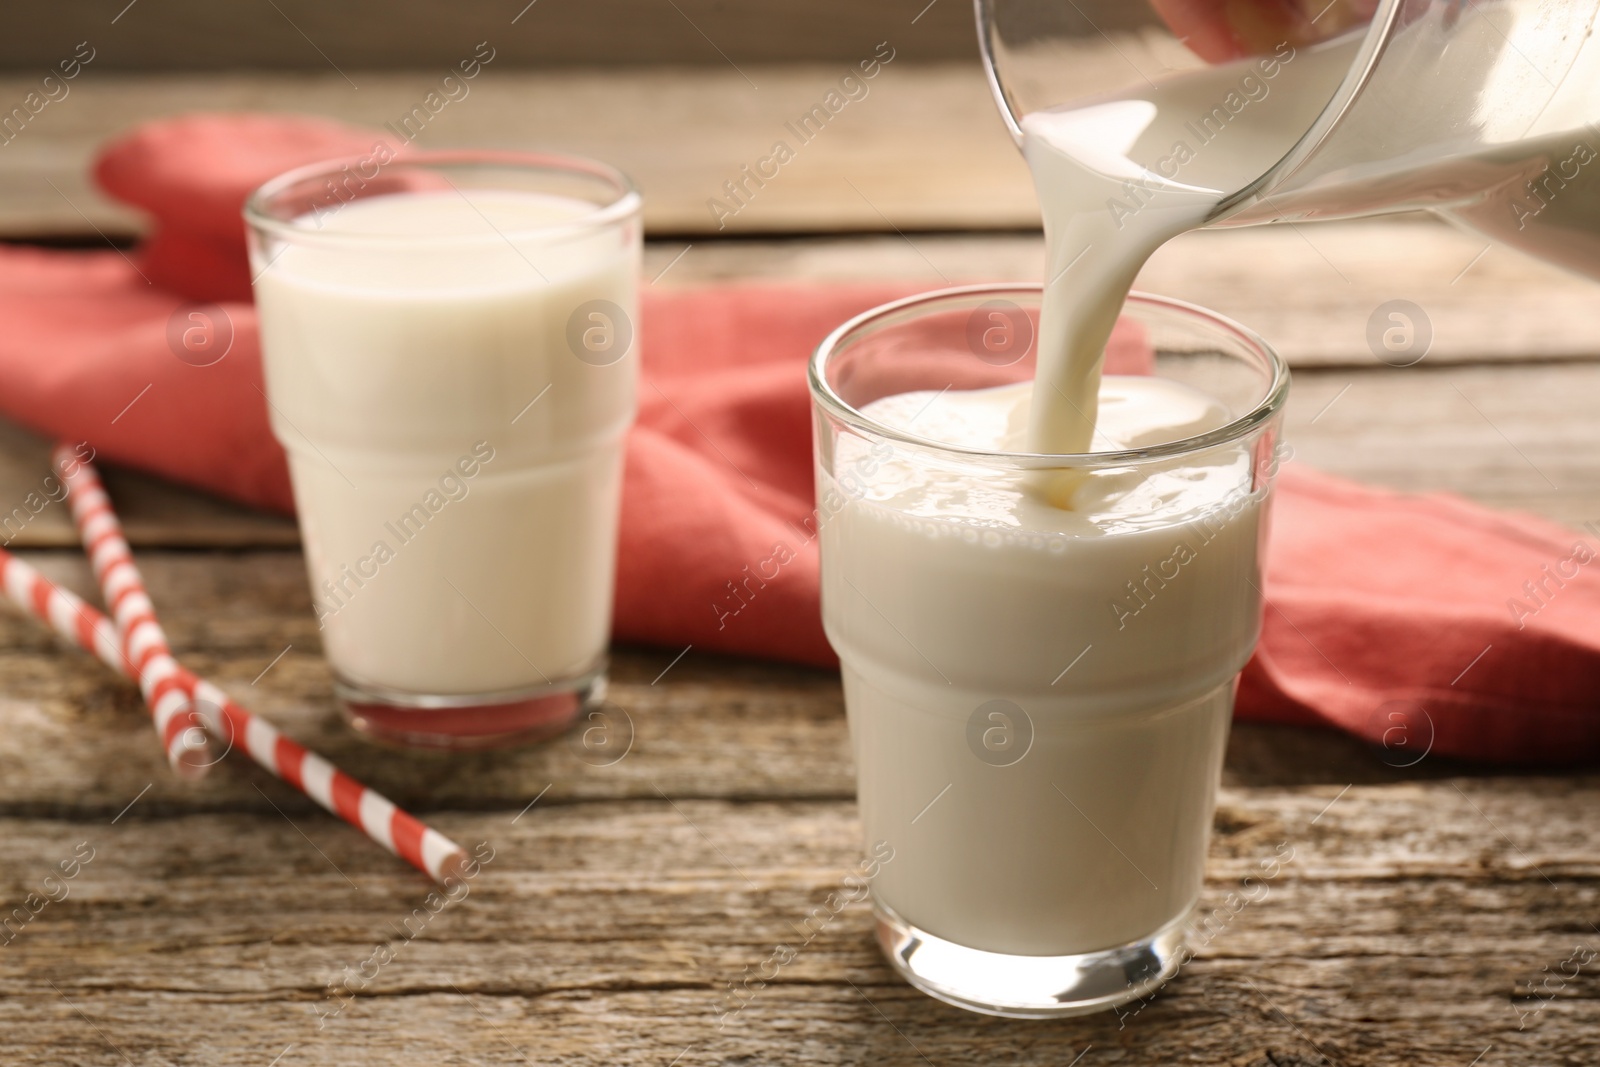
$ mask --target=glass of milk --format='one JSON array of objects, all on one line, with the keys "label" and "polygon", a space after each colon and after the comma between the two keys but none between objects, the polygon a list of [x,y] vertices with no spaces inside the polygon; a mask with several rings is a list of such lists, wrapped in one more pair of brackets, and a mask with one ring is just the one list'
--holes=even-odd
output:
[{"label": "glass of milk", "polygon": [[603,694],[613,588],[624,440],[637,406],[637,273],[641,251],[640,197],[623,174],[583,159],[505,152],[392,153],[382,142],[368,156],[319,164],[286,173],[256,190],[246,205],[267,402],[274,433],[287,452],[318,623],[343,709],[357,729],[388,742],[445,747],[484,747],[552,735]]},{"label": "glass of milk", "polygon": [[[865,839],[883,861],[872,885],[879,941],[890,962],[917,987],[943,1000],[982,1012],[1023,1018],[1101,1010],[1146,994],[1174,973],[1184,958],[1186,925],[1198,898],[1237,677],[1257,641],[1262,607],[1260,558],[1288,380],[1287,367],[1257,335],[1201,307],[1133,293],[1111,347],[1141,374],[1107,374],[1101,384],[1093,452],[1045,456],[1024,451],[1041,287],[974,286],[905,299],[850,320],[823,342],[811,364],[824,626],[841,662]],[[1054,506],[1064,484],[1070,507]]]}]

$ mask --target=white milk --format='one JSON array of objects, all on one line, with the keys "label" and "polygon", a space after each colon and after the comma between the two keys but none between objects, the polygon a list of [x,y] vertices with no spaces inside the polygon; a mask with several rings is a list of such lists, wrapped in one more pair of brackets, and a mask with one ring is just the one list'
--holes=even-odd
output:
[{"label": "white milk", "polygon": [[[1266,171],[1292,147],[1322,109],[1348,67],[1355,40],[1310,49],[1281,48],[1277,55],[1188,73],[1162,81],[1147,92],[1065,110],[1032,113],[1023,118],[1024,149],[1041,203],[1048,248],[1047,290],[1041,317],[1037,384],[1028,419],[1028,451],[1058,454],[1105,450],[1094,431],[1102,351],[1139,268],[1162,243],[1207,221],[1227,197]],[[1045,490],[1060,505],[1072,490],[1073,479],[1057,476]]]},{"label": "white milk", "polygon": [[[875,898],[914,925],[967,947],[1020,955],[1076,954],[1133,942],[1182,917],[1199,893],[1215,787],[1228,728],[1233,682],[1258,637],[1260,493],[1251,491],[1249,457],[1237,444],[1140,475],[1124,470],[1091,473],[1079,481],[1069,511],[1041,502],[1019,474],[955,470],[900,447],[886,460],[847,435],[834,469],[857,473],[845,486],[819,474],[819,494],[848,500],[822,525],[824,621],[842,663],[866,841],[887,841],[896,852],[874,883]],[[945,442],[994,450],[1022,445],[1031,387],[1025,383],[987,391],[895,395],[865,407],[869,417]],[[1109,377],[1101,385],[1099,433],[1118,448],[1181,438],[1222,425],[1237,415],[1180,383],[1158,378]],[[1025,724],[1013,728],[978,711],[998,699],[1020,708]],[[973,745],[974,713],[989,736]]]},{"label": "white milk", "polygon": [[[327,654],[337,672],[356,684],[440,695],[502,692],[568,680],[598,663],[608,642],[623,438],[635,410],[636,349],[579,360],[569,342],[569,319],[586,301],[609,300],[635,322],[636,247],[611,233],[539,229],[595,211],[588,202],[536,194],[467,190],[417,193],[355,201],[322,218],[321,229],[340,243],[288,245],[255,282],[273,429],[288,452],[310,575]],[[632,329],[584,316],[581,325],[601,347]],[[352,234],[406,234],[406,239],[378,236],[355,252],[346,247]]]}]

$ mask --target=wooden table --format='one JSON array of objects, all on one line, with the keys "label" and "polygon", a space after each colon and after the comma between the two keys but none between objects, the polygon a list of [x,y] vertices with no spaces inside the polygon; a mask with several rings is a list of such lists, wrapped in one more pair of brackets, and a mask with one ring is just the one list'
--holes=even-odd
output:
[{"label": "wooden table", "polygon": [[[1240,725],[1230,744],[1202,907],[1218,916],[1197,956],[1160,995],[1118,1013],[1056,1023],[1008,1023],[947,1008],[904,986],[879,959],[864,906],[847,907],[737,1015],[726,1019],[728,988],[784,944],[853,867],[859,847],[848,739],[836,675],[673,650],[617,648],[612,695],[635,731],[627,757],[601,767],[565,741],[510,754],[452,757],[379,751],[351,737],[334,711],[293,527],[137,475],[111,471],[110,482],[179,656],[287,730],[468,846],[485,841],[495,855],[466,898],[430,915],[427,882],[273,779],[234,758],[196,785],[167,773],[133,691],[14,612],[0,613],[0,904],[9,912],[75,857],[77,876],[0,950],[0,1064],[342,1064],[1075,1064],[1588,1064],[1600,1061],[1600,848],[1593,841],[1600,777],[1482,771],[1429,756],[1407,769],[1335,733]],[[1406,489],[1446,489],[1576,524],[1600,517],[1600,360],[1595,289],[1429,221],[1396,221],[1191,236],[1163,252],[1146,273],[1148,287],[1213,304],[1263,329],[1297,365],[1288,427],[1296,461]],[[715,238],[694,229],[696,184],[647,163],[671,155],[643,129],[632,149],[682,237],[651,243],[645,275],[663,287],[731,278],[1032,279],[1043,269],[1038,235],[998,231],[1012,216],[962,205],[879,176],[886,219],[921,221],[879,226],[822,185],[850,175],[831,156],[770,198],[775,227],[810,231],[880,229],[857,236]],[[1373,309],[1400,297],[1423,306],[1435,330],[1429,357],[1405,370],[1380,364],[1364,340]],[[15,541],[28,560],[85,594],[93,585],[61,508],[49,508]],[[44,442],[0,427],[0,500],[19,499],[44,471]],[[61,172],[76,158],[40,132],[36,156],[15,156],[0,184]],[[1260,900],[1231,898],[1260,860],[1293,853]],[[345,1007],[329,991],[382,949],[392,956]],[[5,233],[64,231],[55,215],[7,215]],[[726,111],[721,74],[674,91]],[[765,88],[799,74],[756,71]],[[642,93],[614,79],[593,92]],[[745,142],[765,127],[746,116]]]}]

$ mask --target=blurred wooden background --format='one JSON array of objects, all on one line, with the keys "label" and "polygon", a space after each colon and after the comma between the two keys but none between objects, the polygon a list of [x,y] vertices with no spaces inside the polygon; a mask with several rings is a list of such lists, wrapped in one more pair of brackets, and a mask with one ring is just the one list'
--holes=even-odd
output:
[{"label": "blurred wooden background", "polygon": [[[751,0],[467,0],[461,3],[281,0],[218,4],[195,0],[86,0],[82,3],[20,6],[6,13],[0,44],[0,238],[57,239],[83,234],[86,222],[118,241],[137,236],[144,220],[98,194],[86,171],[97,146],[141,120],[193,110],[246,109],[307,112],[378,128],[400,121],[466,59],[492,57],[422,131],[417,146],[539,148],[606,158],[634,176],[645,193],[651,234],[865,232],[1034,228],[1039,221],[1025,169],[1004,131],[981,72],[971,0]],[[1082,74],[1095,80],[1109,69],[1125,77],[1147,8],[1115,0],[1084,0],[1047,9],[1051,20],[1092,47]],[[706,203],[784,140],[797,156],[733,218],[719,217]],[[861,86],[814,140],[802,142],[787,128],[855,73]],[[93,56],[38,114],[15,111],[46,75],[75,53]],[[889,57],[872,79],[859,79],[859,63]]]},{"label": "blurred wooden background", "polygon": [[[977,60],[971,0],[615,0],[347,0],[262,0],[256,3],[221,3],[199,0],[86,0],[68,4],[38,4],[8,12],[0,47],[0,69],[52,65],[62,50],[83,39],[112,41],[115,18],[115,46],[105,68],[120,71],[210,71],[319,69],[331,64],[354,71],[450,65],[479,41],[489,40],[509,65],[574,66],[850,62],[891,34],[911,61]],[[1151,22],[1147,6],[1119,0],[1078,0],[1047,14],[1054,22],[1083,35],[1123,31]]]}]

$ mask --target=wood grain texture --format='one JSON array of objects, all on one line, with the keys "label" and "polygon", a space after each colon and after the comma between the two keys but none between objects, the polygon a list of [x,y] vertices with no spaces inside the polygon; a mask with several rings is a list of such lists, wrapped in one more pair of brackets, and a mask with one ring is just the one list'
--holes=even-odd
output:
[{"label": "wood grain texture", "polygon": [[1600,393],[1600,364],[1388,368],[1369,372],[1334,370],[1297,373],[1287,419],[1286,438],[1294,450],[1294,460],[1331,472],[1408,491],[1450,491],[1489,505],[1535,512],[1577,527],[1600,519],[1600,428],[1591,420],[1563,409],[1551,399],[1558,393],[1586,406]]},{"label": "wood grain texture", "polygon": [[[1117,1015],[1054,1023],[1010,1024],[944,1008],[899,983],[877,956],[864,908],[847,907],[731,1020],[727,989],[781,944],[796,944],[798,926],[842,880],[856,857],[858,827],[848,802],[622,801],[433,816],[461,841],[488,842],[495,856],[465,899],[421,923],[426,886],[340,827],[290,812],[171,815],[136,807],[116,824],[8,819],[8,897],[22,893],[82,841],[95,850],[64,901],[50,905],[0,952],[0,1047],[8,1063],[132,1063],[301,1064],[368,1063],[874,1063],[1067,1063],[1086,1048],[1098,1063],[1465,1064],[1492,1045],[1498,1064],[1589,1063],[1600,1048],[1594,977],[1582,973],[1536,998],[1537,985],[1578,947],[1600,941],[1584,919],[1595,908],[1597,864],[1580,811],[1597,797],[1594,779],[1451,781],[1382,787],[1225,790],[1201,913],[1216,916],[1197,958],[1160,994]],[[1294,857],[1248,906],[1227,903],[1262,860],[1288,849]],[[382,946],[395,956],[367,983],[343,978]]]},{"label": "wood grain texture", "polygon": [[[674,663],[680,650],[619,649],[615,655],[609,701],[623,712],[619,727],[633,735],[626,758],[607,766],[573,740],[504,753],[452,756],[382,750],[357,739],[339,721],[298,552],[140,552],[141,568],[177,656],[247,705],[400,804],[418,808],[519,809],[548,785],[544,807],[596,800],[659,799],[661,793],[738,802],[751,799],[844,800],[854,796],[842,702],[835,673],[709,655],[692,649]],[[269,810],[246,774],[215,772],[195,784],[168,775],[134,688],[8,606],[0,605],[0,737],[0,817],[109,819],[137,795],[141,811],[175,815],[218,810]],[[1380,764],[1361,744],[1320,731],[1243,730],[1234,737],[1228,781],[1244,786],[1390,782],[1465,769],[1434,760],[1404,776]],[[29,552],[25,556],[50,578],[93,598],[93,578],[76,552]],[[287,811],[312,813],[310,802],[290,794],[278,798]]]},{"label": "wood grain texture", "polygon": [[[1026,167],[1006,133],[977,64],[901,62],[899,55],[857,90],[857,96],[806,141],[786,127],[821,102],[860,61],[872,58],[880,38],[871,38],[849,62],[772,67],[535,72],[490,64],[469,85],[468,95],[443,107],[414,140],[418,148],[481,147],[552,150],[600,158],[630,173],[644,193],[646,229],[652,233],[828,232],[1033,227],[1038,220]],[[60,102],[48,105],[0,150],[0,235],[95,235],[90,224],[113,236],[138,232],[140,217],[104,199],[89,183],[88,165],[99,144],[140,121],[195,110],[265,110],[323,115],[380,130],[399,121],[437,87],[444,70],[352,73],[355,88],[337,73],[136,76],[98,70],[91,63]],[[731,217],[720,217],[707,206],[715,196],[734,209],[723,187],[783,141],[795,155]],[[0,102],[22,99],[32,80],[0,76]],[[398,146],[401,137],[391,130],[382,134]]]},{"label": "wood grain texture", "polygon": [[[1419,306],[1432,339],[1422,364],[1587,359],[1600,357],[1600,286],[1423,215],[1316,225],[1257,227],[1189,233],[1159,250],[1138,277],[1138,288],[1203,304],[1237,319],[1266,337],[1295,368],[1333,366],[1384,369],[1409,357],[1384,351],[1381,362],[1368,338],[1369,324],[1392,325],[1379,307],[1401,299]],[[662,240],[651,245],[644,272],[659,287],[748,280],[914,280],[930,287],[988,281],[1041,282],[1044,274],[1043,240],[1034,234],[904,235],[708,242]]]},{"label": "wood grain texture", "polygon": [[[232,758],[196,786],[168,775],[132,688],[7,609],[0,618],[0,819],[0,911],[20,906],[85,841],[94,859],[0,950],[0,1061],[17,1064],[516,1063],[630,1064],[869,1063],[1069,1063],[1088,1047],[1083,1063],[1465,1064],[1491,1044],[1498,1064],[1589,1063],[1600,1048],[1595,980],[1587,971],[1538,991],[1577,945],[1600,945],[1589,920],[1600,903],[1600,860],[1590,834],[1600,777],[1494,778],[1429,757],[1408,771],[1387,767],[1352,740],[1315,731],[1241,726],[1232,739],[1202,914],[1213,916],[1197,958],[1159,995],[1118,1015],[1047,1024],[1002,1023],[944,1008],[899,983],[879,960],[862,907],[844,909],[746,1008],[727,1020],[728,987],[765,959],[843,879],[858,849],[848,741],[837,682],[832,674],[689,654],[671,668],[674,651],[618,650],[613,697],[633,722],[634,743],[620,762],[596,767],[565,740],[517,753],[459,758],[388,752],[356,742],[337,724],[297,554],[141,552],[142,567],[181,658],[462,842],[488,842],[496,855],[465,900],[429,916],[426,882],[265,774]],[[1295,854],[1261,900],[1229,906],[1229,893],[1281,847]],[[27,557],[51,576],[86,591],[88,571],[76,552],[31,552]],[[337,985],[381,947],[395,957],[349,998]]]},{"label": "wood grain texture", "polygon": [[[108,489],[115,499],[128,538],[133,545],[217,547],[283,546],[298,544],[298,531],[292,519],[241,507],[146,474],[107,465],[103,472]],[[10,421],[0,420],[0,547],[74,547],[80,543],[68,509],[52,497],[61,491],[48,460],[53,442]]]},{"label": "wood grain texture", "polygon": [[[641,63],[716,66],[854,59],[853,48],[895,34],[922,59],[972,58],[978,53],[970,4],[920,0],[884,0],[870,5],[840,0],[751,0],[733,5],[710,0],[590,0],[573,4],[503,0],[455,0],[448,4],[419,0],[356,0],[322,5],[310,0],[275,0],[275,4],[210,4],[200,0],[119,0],[87,0],[76,4],[21,7],[10,14],[0,45],[0,67],[50,70],[63,48],[88,37],[104,49],[104,63],[119,70],[200,70],[271,69],[329,71],[335,65],[350,72],[399,67],[450,67],[479,40],[491,40],[510,64],[546,66],[609,66]],[[1080,0],[1099,23],[1113,29],[1129,21],[1119,0]]]}]

